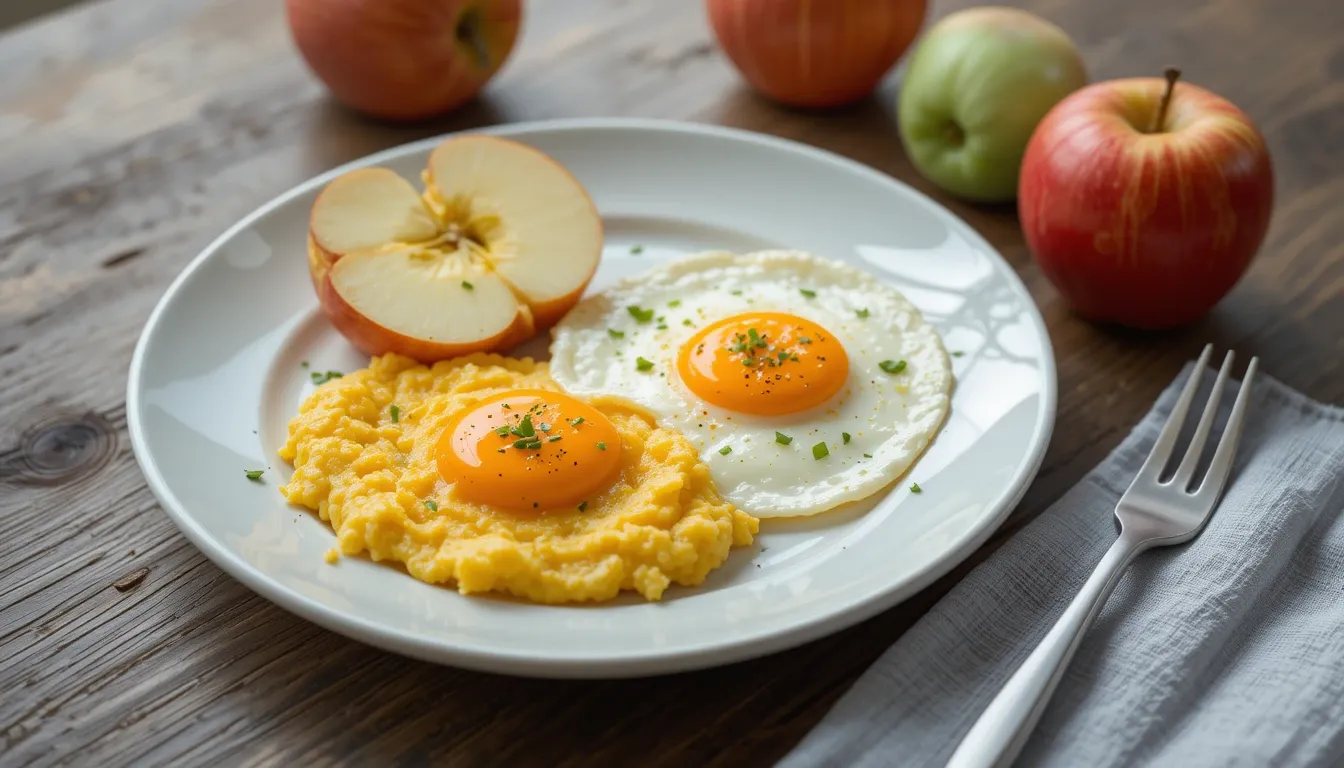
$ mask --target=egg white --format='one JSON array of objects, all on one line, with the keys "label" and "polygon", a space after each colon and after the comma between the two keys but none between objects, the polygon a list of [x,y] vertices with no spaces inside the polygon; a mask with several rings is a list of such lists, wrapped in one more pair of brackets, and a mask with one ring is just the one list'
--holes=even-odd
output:
[{"label": "egg white", "polygon": [[[938,333],[899,291],[855,267],[796,251],[761,251],[747,254],[711,252],[684,257],[583,299],[553,330],[550,373],[561,386],[578,396],[615,395],[632,401],[657,415],[661,425],[677,429],[690,439],[705,460],[723,497],[758,518],[811,515],[872,495],[900,477],[924,450],[946,419],[953,379],[950,361]],[[730,411],[702,401],[682,383],[675,365],[680,346],[700,328],[725,317],[752,311],[784,311],[820,324],[842,341],[849,359],[849,381],[830,401],[807,411],[779,416],[758,416]],[[654,320],[640,322],[627,310],[630,306],[654,310]],[[882,370],[880,362],[905,360],[906,368],[896,375]],[[814,445],[825,442],[829,456],[814,458]],[[650,370],[639,371],[639,358],[654,363]],[[793,439],[788,445],[777,442],[776,431]]]}]

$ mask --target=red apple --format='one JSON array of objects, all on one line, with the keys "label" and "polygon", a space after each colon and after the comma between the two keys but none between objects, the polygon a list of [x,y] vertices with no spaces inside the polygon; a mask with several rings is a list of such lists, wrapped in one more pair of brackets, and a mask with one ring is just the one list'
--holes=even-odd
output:
[{"label": "red apple", "polygon": [[1077,313],[1092,320],[1151,330],[1182,326],[1203,316],[1228,293],[1245,272],[1267,233],[1274,198],[1273,167],[1264,139],[1248,116],[1227,100],[1199,86],[1176,82],[1180,72],[1168,69],[1167,78],[1137,78],[1100,82],[1076,91],[1056,105],[1037,126],[1027,146],[1020,175],[1018,209],[1028,246],[1043,272]]},{"label": "red apple", "polygon": [[751,85],[766,96],[791,106],[821,108],[850,104],[870,94],[915,39],[926,15],[927,0],[707,0],[708,15],[715,35],[729,59]]},{"label": "red apple", "polygon": [[396,120],[421,119],[450,111],[474,97],[505,61],[517,40],[522,12],[521,0],[285,0],[291,36],[311,69],[339,101],[354,109],[381,118]]}]

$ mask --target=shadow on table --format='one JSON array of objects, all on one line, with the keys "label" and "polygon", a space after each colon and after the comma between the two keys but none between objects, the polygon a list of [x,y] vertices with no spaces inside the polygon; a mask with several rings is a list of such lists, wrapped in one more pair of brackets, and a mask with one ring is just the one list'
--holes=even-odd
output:
[{"label": "shadow on table", "polygon": [[313,106],[314,114],[305,124],[310,135],[297,144],[304,149],[309,167],[325,169],[337,166],[375,152],[422,139],[452,132],[474,129],[497,124],[506,119],[486,94],[444,116],[421,121],[397,123],[378,120],[358,113],[329,98],[317,100]]}]

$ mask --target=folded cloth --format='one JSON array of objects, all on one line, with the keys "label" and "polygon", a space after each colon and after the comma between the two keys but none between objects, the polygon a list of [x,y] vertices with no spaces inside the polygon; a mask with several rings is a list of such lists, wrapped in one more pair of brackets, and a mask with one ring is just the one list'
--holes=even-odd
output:
[{"label": "folded cloth", "polygon": [[[1317,404],[1261,372],[1255,379],[1234,473],[1204,532],[1187,545],[1150,550],[1133,561],[1087,634],[1016,765],[1097,768],[1107,766],[1344,766],[1344,409]],[[1000,687],[1048,631],[1116,537],[1112,511],[1147,455],[1193,366],[1189,364],[1127,439],[1083,480],[969,574],[870,667],[815,728],[781,761],[780,766],[942,766]],[[1221,403],[1225,418],[1238,386],[1230,381]],[[1203,393],[1211,389],[1212,372],[1205,373]]]}]

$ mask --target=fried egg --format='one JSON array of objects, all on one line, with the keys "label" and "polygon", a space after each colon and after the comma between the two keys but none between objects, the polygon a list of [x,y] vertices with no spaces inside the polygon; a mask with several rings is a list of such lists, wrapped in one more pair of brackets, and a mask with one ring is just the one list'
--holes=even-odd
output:
[{"label": "fried egg", "polygon": [[952,369],[939,334],[898,290],[849,265],[796,251],[763,251],[744,254],[712,252],[682,258],[583,299],[553,330],[550,375],[567,391],[580,396],[601,394],[622,397],[656,414],[659,424],[684,434],[699,452],[724,498],[758,518],[817,514],[876,493],[903,475],[940,430],[949,409]]}]

